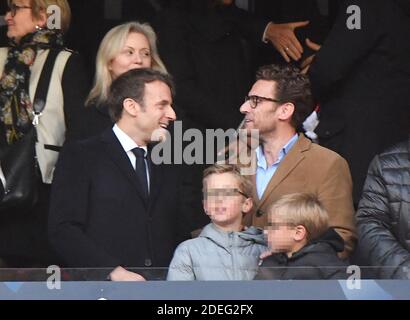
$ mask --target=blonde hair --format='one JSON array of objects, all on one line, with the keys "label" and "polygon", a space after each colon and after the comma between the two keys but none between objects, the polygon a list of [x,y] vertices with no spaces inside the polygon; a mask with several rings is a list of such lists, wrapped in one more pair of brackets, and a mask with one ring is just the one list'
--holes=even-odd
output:
[{"label": "blonde hair", "polygon": [[270,218],[277,217],[282,222],[288,223],[292,225],[301,225],[306,228],[308,235],[308,240],[313,240],[321,236],[329,227],[329,219],[328,214],[316,196],[311,194],[303,193],[294,193],[283,196],[269,207],[268,212]]},{"label": "blonde hair", "polygon": [[[42,13],[46,13],[48,18],[47,9],[50,5],[55,5],[59,7],[61,12],[61,31],[65,34],[68,30],[70,25],[71,17],[71,10],[67,0],[30,0],[30,4],[33,17],[40,19]],[[8,0],[8,6],[14,1],[12,0]]]},{"label": "blonde hair", "polygon": [[99,47],[96,59],[96,71],[94,85],[86,101],[86,105],[89,105],[93,103],[99,104],[104,102],[107,98],[109,88],[113,80],[109,67],[110,62],[120,53],[126,42],[128,35],[132,33],[138,33],[144,35],[149,42],[152,60],[152,69],[168,74],[167,71],[162,61],[159,56],[156,43],[157,38],[155,33],[151,26],[146,23],[131,22],[119,25],[111,29],[104,37]]},{"label": "blonde hair", "polygon": [[235,177],[238,182],[241,193],[242,191],[246,196],[248,198],[252,198],[253,194],[253,186],[251,182],[241,174],[240,167],[230,164],[215,164],[204,170],[203,176],[203,180],[204,180],[211,175],[215,174],[219,174],[230,173]]}]

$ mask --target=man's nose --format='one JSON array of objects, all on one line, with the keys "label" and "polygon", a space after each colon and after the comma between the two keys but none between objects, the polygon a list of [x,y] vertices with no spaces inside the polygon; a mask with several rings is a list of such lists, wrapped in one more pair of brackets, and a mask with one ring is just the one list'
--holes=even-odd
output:
[{"label": "man's nose", "polygon": [[250,101],[245,101],[241,106],[240,108],[240,112],[243,114],[245,114],[249,112],[250,110]]},{"label": "man's nose", "polygon": [[171,120],[171,121],[175,121],[176,119],[176,115],[175,110],[171,107],[169,107],[168,110],[167,114],[167,118]]},{"label": "man's nose", "polygon": [[12,18],[11,11],[9,10],[8,9],[4,17],[4,21],[11,20]]}]

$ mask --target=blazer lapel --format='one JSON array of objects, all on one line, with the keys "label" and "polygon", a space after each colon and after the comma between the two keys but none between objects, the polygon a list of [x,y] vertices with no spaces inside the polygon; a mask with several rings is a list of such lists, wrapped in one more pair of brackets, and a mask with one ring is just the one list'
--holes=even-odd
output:
[{"label": "blazer lapel", "polygon": [[277,169],[275,173],[271,179],[260,201],[257,206],[257,210],[259,210],[269,198],[269,196],[280,184],[298,165],[304,158],[303,152],[309,148],[311,142],[301,134],[300,134],[298,139],[294,146],[284,158]]},{"label": "blazer lapel", "polygon": [[143,191],[141,186],[138,180],[134,169],[125,151],[117,138],[111,128],[105,131],[102,136],[102,140],[105,144],[106,152],[108,156],[119,169],[124,176],[137,191],[138,196],[146,203],[146,200],[143,195]]}]

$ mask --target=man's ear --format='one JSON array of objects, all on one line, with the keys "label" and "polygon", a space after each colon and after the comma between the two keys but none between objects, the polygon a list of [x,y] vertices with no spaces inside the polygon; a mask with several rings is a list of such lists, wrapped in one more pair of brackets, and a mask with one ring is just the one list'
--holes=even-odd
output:
[{"label": "man's ear", "polygon": [[279,110],[279,119],[284,121],[289,120],[291,119],[293,114],[294,114],[295,108],[294,104],[289,102],[280,106],[278,112]]},{"label": "man's ear", "polygon": [[134,100],[130,98],[126,98],[123,102],[123,112],[125,112],[129,114],[130,116],[135,117],[136,117],[142,108],[141,107],[139,103],[138,103]]},{"label": "man's ear", "polygon": [[246,198],[242,205],[242,213],[245,214],[246,214],[251,211],[251,210],[253,206],[253,202],[252,198]]},{"label": "man's ear", "polygon": [[302,241],[306,239],[307,237],[307,232],[306,228],[302,225],[297,225],[295,228],[294,240],[297,241]]}]

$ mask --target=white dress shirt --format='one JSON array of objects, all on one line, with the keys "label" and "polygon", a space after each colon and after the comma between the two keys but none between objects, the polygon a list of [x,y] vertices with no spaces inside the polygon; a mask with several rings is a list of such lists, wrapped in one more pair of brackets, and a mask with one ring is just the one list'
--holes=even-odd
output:
[{"label": "white dress shirt", "polygon": [[[145,153],[145,156],[147,156],[147,146],[138,146],[132,138],[130,137],[115,124],[112,129],[114,133],[118,139],[120,143],[127,155],[135,171],[136,167],[136,158],[132,150],[139,147],[140,148],[144,149]],[[147,163],[145,160],[146,166],[146,171],[148,186],[148,191],[150,188],[150,179],[148,167]]]},{"label": "white dress shirt", "polygon": [[0,184],[1,182],[5,190],[6,186],[6,182],[5,177],[1,168],[1,162],[0,165]]}]

